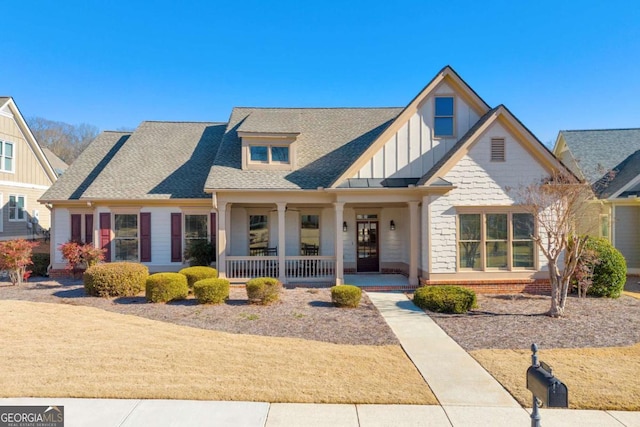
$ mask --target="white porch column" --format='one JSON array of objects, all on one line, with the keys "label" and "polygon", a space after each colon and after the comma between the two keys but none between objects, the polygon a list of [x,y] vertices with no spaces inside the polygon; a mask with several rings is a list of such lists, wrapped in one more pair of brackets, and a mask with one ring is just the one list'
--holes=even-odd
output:
[{"label": "white porch column", "polygon": [[430,241],[430,208],[431,196],[423,196],[422,201],[421,218],[421,236],[420,245],[421,251],[420,268],[423,272],[427,272],[431,269],[429,264],[431,248]]},{"label": "white porch column", "polygon": [[336,285],[340,285],[344,284],[344,262],[343,258],[344,254],[343,245],[343,216],[344,202],[334,202],[335,212],[335,217],[336,221],[335,226],[336,233],[335,234],[335,255],[336,259],[335,263],[336,277]]},{"label": "white porch column", "polygon": [[217,204],[217,243],[216,241],[217,249],[217,262],[216,264],[220,278],[226,278],[226,262],[227,240],[227,210],[232,205],[220,200]]},{"label": "white porch column", "polygon": [[409,285],[416,286],[419,284],[417,272],[418,272],[418,253],[419,237],[418,239],[419,217],[418,210],[419,201],[409,201],[407,203],[409,207],[409,216],[410,228],[409,237],[410,247],[409,270]]},{"label": "white porch column", "polygon": [[284,284],[286,283],[286,274],[285,258],[286,254],[285,241],[285,226],[286,202],[277,202],[278,220],[278,248],[277,252],[278,256],[279,274],[279,281]]}]

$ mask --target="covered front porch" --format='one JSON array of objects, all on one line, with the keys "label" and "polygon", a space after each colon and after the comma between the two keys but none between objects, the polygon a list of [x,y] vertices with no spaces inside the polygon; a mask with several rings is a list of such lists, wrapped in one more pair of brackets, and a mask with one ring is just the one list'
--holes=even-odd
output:
[{"label": "covered front porch", "polygon": [[[218,198],[215,205],[217,209],[217,265],[220,276],[228,279],[233,283],[241,283],[255,277],[267,276],[276,277],[284,284],[311,284],[330,285],[347,283],[361,285],[412,289],[418,285],[421,231],[420,202],[416,200],[406,200],[406,196],[373,204],[370,197],[352,197],[348,200],[331,201],[335,197],[326,197],[322,200],[266,203],[263,199],[251,201]],[[356,280],[362,274],[366,281]]]}]

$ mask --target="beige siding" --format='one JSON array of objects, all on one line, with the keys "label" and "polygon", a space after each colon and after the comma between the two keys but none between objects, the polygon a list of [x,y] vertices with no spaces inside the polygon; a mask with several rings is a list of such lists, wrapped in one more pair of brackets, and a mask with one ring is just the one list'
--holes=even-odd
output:
[{"label": "beige siding", "polygon": [[[33,215],[37,213],[38,219],[38,225],[37,229],[40,233],[42,229],[50,229],[50,210],[45,206],[37,202],[38,198],[41,197],[45,190],[4,185],[0,185],[0,190],[2,205],[2,227],[0,233],[0,240],[6,240],[20,237],[25,238],[29,238],[33,237],[32,230],[27,227],[27,222],[32,221]],[[9,199],[10,195],[25,196],[25,221],[9,221]]]},{"label": "beige siding", "polygon": [[627,267],[636,269],[640,267],[640,207],[630,206],[615,206],[615,245],[625,258],[627,263]]},{"label": "beige siding", "polygon": [[50,186],[52,183],[30,145],[27,142],[21,130],[13,117],[8,117],[4,115],[0,115],[0,139],[14,143],[14,157],[15,161],[13,173],[7,172],[0,172],[0,181],[7,181],[25,183],[46,186]]}]

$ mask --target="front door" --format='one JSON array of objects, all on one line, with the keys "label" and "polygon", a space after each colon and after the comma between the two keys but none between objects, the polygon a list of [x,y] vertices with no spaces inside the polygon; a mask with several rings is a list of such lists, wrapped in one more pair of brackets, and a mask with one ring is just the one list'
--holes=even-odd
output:
[{"label": "front door", "polygon": [[357,227],[358,236],[357,243],[357,272],[379,272],[379,258],[378,235],[378,221],[362,220],[357,220]]}]

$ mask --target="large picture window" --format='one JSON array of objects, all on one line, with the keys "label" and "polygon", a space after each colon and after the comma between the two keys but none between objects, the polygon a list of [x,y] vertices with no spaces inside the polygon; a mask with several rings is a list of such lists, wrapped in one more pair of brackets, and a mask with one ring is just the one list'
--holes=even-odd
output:
[{"label": "large picture window", "polygon": [[9,172],[14,172],[14,147],[13,143],[5,141],[0,141],[0,171]]},{"label": "large picture window", "polygon": [[25,202],[26,198],[22,195],[9,195],[9,221],[26,221]]},{"label": "large picture window", "polygon": [[201,241],[208,242],[207,215],[185,215],[185,248],[188,250],[194,242]]},{"label": "large picture window", "polygon": [[319,215],[301,215],[301,231],[300,235],[301,239],[301,255],[306,256],[315,256],[319,255],[320,236]]},{"label": "large picture window", "polygon": [[458,260],[459,268],[463,270],[484,270],[501,269],[505,270],[518,269],[535,269],[534,242],[532,237],[534,233],[534,219],[532,215],[527,213],[465,213],[458,216]]},{"label": "large picture window", "polygon": [[251,256],[263,256],[268,255],[269,232],[267,215],[249,215],[249,251]]},{"label": "large picture window", "polygon": [[115,261],[138,261],[138,218],[137,214],[114,214],[114,243]]}]

